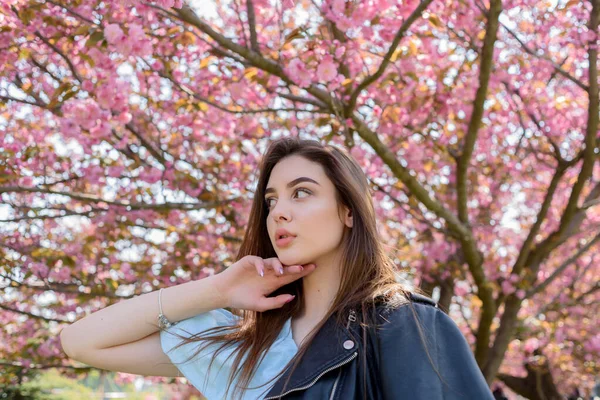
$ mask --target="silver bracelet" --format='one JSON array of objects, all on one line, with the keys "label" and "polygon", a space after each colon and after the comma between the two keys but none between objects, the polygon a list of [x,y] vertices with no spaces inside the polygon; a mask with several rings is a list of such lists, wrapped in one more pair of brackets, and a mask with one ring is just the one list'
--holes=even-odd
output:
[{"label": "silver bracelet", "polygon": [[158,299],[159,305],[158,326],[162,329],[167,329],[176,324],[170,322],[164,315],[162,309],[161,297],[163,288],[162,287],[159,291]]}]

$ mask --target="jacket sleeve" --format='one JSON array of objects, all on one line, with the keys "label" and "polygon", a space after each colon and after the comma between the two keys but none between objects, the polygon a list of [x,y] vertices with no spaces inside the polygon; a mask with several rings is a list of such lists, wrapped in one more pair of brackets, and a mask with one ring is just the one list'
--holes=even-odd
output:
[{"label": "jacket sleeve", "polygon": [[[492,394],[475,360],[467,341],[451,318],[442,311],[433,306],[413,302],[414,313],[409,305],[404,305],[393,311],[386,317],[387,321],[380,329],[379,334],[380,370],[382,391],[385,399],[399,399],[404,398],[429,400],[438,399],[448,400],[463,399],[493,400]],[[419,327],[426,345],[426,350],[419,333]]]}]

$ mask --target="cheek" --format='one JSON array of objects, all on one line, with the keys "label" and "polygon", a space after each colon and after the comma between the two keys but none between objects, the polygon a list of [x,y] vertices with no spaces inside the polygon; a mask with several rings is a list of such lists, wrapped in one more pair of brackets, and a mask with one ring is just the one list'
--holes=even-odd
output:
[{"label": "cheek", "polygon": [[338,245],[343,235],[344,226],[337,213],[336,209],[332,210],[331,206],[323,206],[314,209],[303,219],[304,223],[303,230],[307,236],[307,238],[319,248],[335,246]]}]

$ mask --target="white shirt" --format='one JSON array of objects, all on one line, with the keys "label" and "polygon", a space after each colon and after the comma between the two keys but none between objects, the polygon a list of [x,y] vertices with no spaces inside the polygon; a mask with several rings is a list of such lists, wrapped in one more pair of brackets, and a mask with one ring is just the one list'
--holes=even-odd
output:
[{"label": "white shirt", "polygon": [[[211,344],[189,361],[185,362],[205,342],[196,342],[184,345],[176,349],[173,349],[182,339],[169,333],[176,332],[185,337],[195,334],[210,328],[234,325],[239,317],[224,309],[216,309],[179,322],[164,331],[160,331],[161,346],[164,352],[187,380],[209,400],[225,400],[225,394],[234,358],[235,345],[221,351],[213,362],[209,372],[208,367],[215,352],[222,344]],[[294,356],[298,352],[298,348],[292,337],[291,330],[291,319],[288,319],[274,342],[257,368],[255,373],[249,384],[250,388],[260,386],[274,378]],[[276,383],[274,379],[269,385],[244,391],[242,400],[255,400],[266,395],[271,387]],[[239,377],[236,377],[229,390],[228,396],[232,396]]]}]

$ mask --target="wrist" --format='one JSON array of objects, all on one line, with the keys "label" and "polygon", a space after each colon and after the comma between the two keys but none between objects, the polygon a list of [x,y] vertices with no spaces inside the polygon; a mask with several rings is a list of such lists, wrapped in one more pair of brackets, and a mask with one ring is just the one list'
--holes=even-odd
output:
[{"label": "wrist", "polygon": [[215,300],[218,308],[228,308],[231,304],[228,292],[229,284],[226,279],[226,276],[222,273],[220,273],[207,278],[212,280],[210,285],[213,290]]}]

